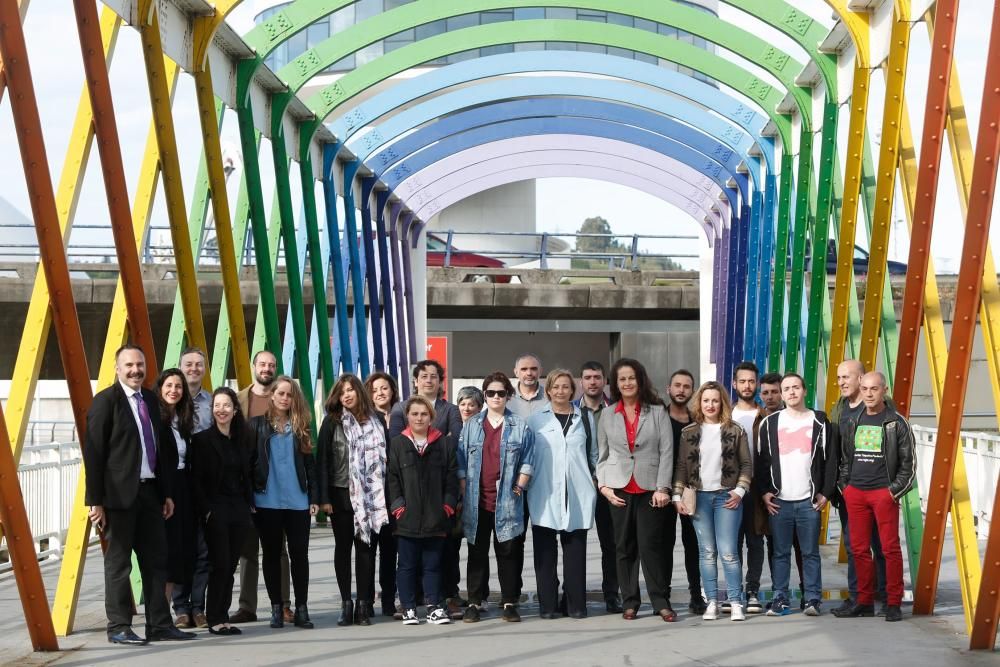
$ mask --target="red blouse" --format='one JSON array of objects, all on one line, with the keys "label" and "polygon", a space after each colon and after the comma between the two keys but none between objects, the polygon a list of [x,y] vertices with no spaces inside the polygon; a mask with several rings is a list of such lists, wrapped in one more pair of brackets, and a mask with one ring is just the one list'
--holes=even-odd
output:
[{"label": "red blouse", "polygon": [[[630,421],[625,410],[623,401],[619,401],[616,405],[615,410],[616,414],[621,414],[624,421],[627,441],[630,451],[634,451],[637,434],[639,426],[641,407],[637,405],[637,410],[634,420]],[[630,494],[640,494],[648,491],[637,484],[633,474],[623,491]]]}]

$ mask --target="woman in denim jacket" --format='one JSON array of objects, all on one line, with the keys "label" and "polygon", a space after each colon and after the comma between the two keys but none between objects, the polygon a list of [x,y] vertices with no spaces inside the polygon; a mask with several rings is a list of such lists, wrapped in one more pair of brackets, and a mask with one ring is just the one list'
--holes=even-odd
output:
[{"label": "woman in denim jacket", "polygon": [[457,453],[460,490],[465,499],[462,523],[468,544],[467,585],[470,603],[462,619],[469,623],[479,621],[483,599],[489,577],[489,544],[492,535],[500,582],[503,607],[502,620],[513,622],[520,621],[517,605],[521,594],[521,577],[523,566],[525,520],[524,493],[532,473],[533,435],[524,421],[505,407],[514,390],[507,376],[499,371],[485,377],[482,386],[485,394],[487,410],[470,418],[463,427]]}]

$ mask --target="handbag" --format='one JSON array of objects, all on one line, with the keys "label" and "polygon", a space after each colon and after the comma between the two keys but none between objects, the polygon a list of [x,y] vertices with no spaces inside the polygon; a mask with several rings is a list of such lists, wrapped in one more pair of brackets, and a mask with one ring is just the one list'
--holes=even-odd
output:
[{"label": "handbag", "polygon": [[697,505],[697,492],[695,488],[689,486],[685,486],[682,492],[681,501],[688,515],[694,515]]}]

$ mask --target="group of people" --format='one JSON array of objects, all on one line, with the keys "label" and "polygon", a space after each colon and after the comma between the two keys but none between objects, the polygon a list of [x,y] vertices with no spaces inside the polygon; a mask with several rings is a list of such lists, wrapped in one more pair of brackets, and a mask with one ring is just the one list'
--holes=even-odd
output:
[{"label": "group of people", "polygon": [[[334,570],[342,604],[337,625],[371,625],[375,614],[375,573],[378,560],[381,613],[417,625],[421,605],[428,623],[477,622],[489,612],[490,546],[500,585],[500,618],[519,622],[525,543],[530,525],[540,618],[586,618],[586,554],[588,530],[597,527],[606,611],[634,620],[642,605],[638,576],[641,565],[651,608],[666,623],[678,620],[670,600],[674,544],[680,519],[691,612],[711,621],[727,612],[735,622],[762,611],[760,583],[766,554],[774,591],[767,616],[791,613],[790,574],[793,551],[799,571],[802,610],[819,616],[822,586],[818,546],[821,510],[830,502],[838,507],[849,549],[849,598],[832,612],[838,617],[874,616],[877,594],[887,621],[901,619],[902,561],[898,532],[899,500],[912,486],[915,468],[912,431],[887,398],[885,377],[848,360],[837,371],[842,395],[831,417],[807,407],[804,380],[794,373],[760,375],[751,361],[737,365],[729,388],[711,380],[696,390],[693,373],[679,369],[671,377],[663,400],[639,360],[620,358],[607,374],[600,362],[586,362],[578,374],[559,368],[545,374],[538,356],[526,354],[514,361],[514,381],[499,370],[457,392],[455,404],[443,399],[444,369],[431,359],[413,367],[413,395],[403,402],[394,377],[377,371],[363,381],[353,374],[340,375],[326,399],[314,447],[311,412],[295,379],[276,373],[276,356],[261,350],[253,359],[254,383],[238,393],[228,387],[204,390],[205,354],[194,347],[183,351],[180,366],[161,372],[152,391],[146,388],[144,351],[127,344],[116,353],[117,381],[96,396],[88,417],[84,456],[89,517],[104,539],[108,641],[120,644],[193,639],[192,627],[206,627],[211,634],[240,635],[240,624],[256,621],[259,568],[270,600],[270,627],[313,628],[308,609],[310,527],[317,512],[325,513],[334,534]],[[135,552],[142,575],[147,637],[132,631],[131,552]],[[466,599],[460,596],[462,540],[467,544]],[[239,610],[230,615],[237,564],[240,568]],[[718,592],[718,560],[722,561],[725,595]]]}]

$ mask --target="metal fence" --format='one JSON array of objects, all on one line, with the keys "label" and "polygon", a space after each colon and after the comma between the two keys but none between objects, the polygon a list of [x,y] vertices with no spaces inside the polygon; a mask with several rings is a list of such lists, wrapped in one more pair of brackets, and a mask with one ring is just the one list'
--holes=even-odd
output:
[{"label": "metal fence", "polygon": [[[1000,471],[1000,435],[980,432],[964,432],[960,435],[970,493],[970,501],[979,539],[983,539],[989,534],[992,518],[993,501]],[[913,425],[913,429],[917,446],[916,450],[918,482],[921,493],[921,509],[926,512],[926,494],[930,481],[933,456],[937,433],[936,428]]]}]

